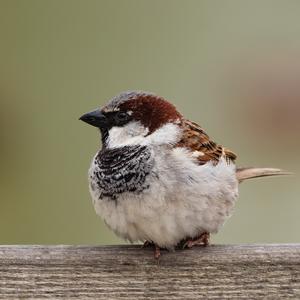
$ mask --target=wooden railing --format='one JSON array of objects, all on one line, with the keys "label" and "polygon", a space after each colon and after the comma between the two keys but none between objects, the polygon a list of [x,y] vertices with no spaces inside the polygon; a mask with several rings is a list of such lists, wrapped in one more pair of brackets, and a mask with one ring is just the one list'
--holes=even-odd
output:
[{"label": "wooden railing", "polygon": [[216,245],[205,247],[199,247],[188,250],[172,252],[163,251],[159,263],[154,259],[151,248],[142,249],[138,246],[4,246],[0,246],[0,299],[69,299],[73,298],[86,299],[199,299],[300,299],[300,244],[288,245]]}]

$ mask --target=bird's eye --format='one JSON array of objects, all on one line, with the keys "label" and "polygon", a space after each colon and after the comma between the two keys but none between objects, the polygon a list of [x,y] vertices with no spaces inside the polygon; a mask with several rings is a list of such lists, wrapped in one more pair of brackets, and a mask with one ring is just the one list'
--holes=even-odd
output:
[{"label": "bird's eye", "polygon": [[120,125],[121,126],[125,124],[129,121],[130,117],[127,113],[123,111],[119,111],[115,116],[115,119],[116,125]]},{"label": "bird's eye", "polygon": [[123,121],[123,120],[127,119],[128,115],[126,112],[120,111],[119,113],[118,111],[117,117],[118,119]]}]

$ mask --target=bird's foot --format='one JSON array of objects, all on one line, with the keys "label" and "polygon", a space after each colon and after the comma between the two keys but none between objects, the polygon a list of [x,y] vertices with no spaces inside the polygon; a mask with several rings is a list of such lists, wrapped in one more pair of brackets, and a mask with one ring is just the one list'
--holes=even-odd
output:
[{"label": "bird's foot", "polygon": [[207,246],[209,245],[210,233],[206,232],[204,232],[198,237],[191,239],[187,239],[183,245],[183,249],[188,248],[192,248],[192,247],[201,245],[203,246]]},{"label": "bird's foot", "polygon": [[140,247],[142,248],[146,248],[153,247],[154,251],[154,258],[158,260],[159,260],[160,256],[161,256],[160,247],[153,242],[151,241],[146,240],[142,246]]}]

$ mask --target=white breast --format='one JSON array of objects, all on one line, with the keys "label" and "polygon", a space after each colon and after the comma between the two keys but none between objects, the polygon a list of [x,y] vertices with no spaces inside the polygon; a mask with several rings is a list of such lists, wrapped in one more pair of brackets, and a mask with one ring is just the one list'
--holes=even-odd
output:
[{"label": "white breast", "polygon": [[[211,163],[200,166],[196,163],[192,153],[183,148],[172,148],[168,144],[151,148],[155,163],[152,173],[148,176],[147,181],[150,187],[139,194],[127,192],[120,195],[117,201],[109,199],[99,199],[99,191],[95,186],[89,187],[97,214],[103,218],[105,222],[118,236],[131,241],[141,241],[150,240],[162,247],[173,248],[180,240],[190,237],[194,237],[205,231],[213,233],[217,232],[232,213],[234,205],[238,195],[238,183],[236,178],[235,167],[233,163],[228,164],[224,158],[215,166]],[[89,171],[92,173],[95,167],[93,162]]]}]

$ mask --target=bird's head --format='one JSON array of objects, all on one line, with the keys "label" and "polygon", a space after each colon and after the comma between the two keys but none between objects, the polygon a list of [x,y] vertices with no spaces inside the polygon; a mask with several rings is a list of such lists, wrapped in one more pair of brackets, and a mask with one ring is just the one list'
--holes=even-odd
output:
[{"label": "bird's head", "polygon": [[103,147],[112,148],[133,144],[165,144],[177,142],[180,131],[180,124],[182,117],[173,105],[161,97],[151,93],[139,91],[131,91],[121,93],[110,100],[103,108],[92,111],[81,116],[80,119],[85,122],[100,129],[102,136]]}]

